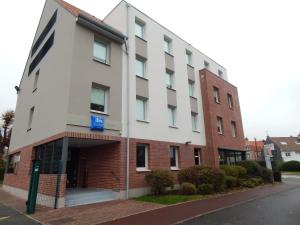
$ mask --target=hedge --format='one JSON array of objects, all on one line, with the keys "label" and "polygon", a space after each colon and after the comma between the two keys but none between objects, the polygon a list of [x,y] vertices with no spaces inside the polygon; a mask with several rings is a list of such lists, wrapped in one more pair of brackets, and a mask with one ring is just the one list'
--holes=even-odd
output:
[{"label": "hedge", "polygon": [[244,161],[242,161],[238,162],[238,165],[244,167],[247,171],[247,175],[250,177],[257,177],[262,175],[262,168],[256,161],[252,161],[246,160]]},{"label": "hedge", "polygon": [[300,162],[298,161],[287,161],[289,162],[284,162],[282,165],[282,171],[300,172]]},{"label": "hedge", "polygon": [[156,170],[151,172],[145,176],[146,182],[150,185],[151,189],[152,192],[156,195],[162,194],[165,193],[166,189],[166,188],[170,187],[173,188],[174,186],[174,178],[172,174],[169,170]]},{"label": "hedge", "polygon": [[221,164],[220,169],[223,170],[226,176],[230,176],[238,178],[243,178],[247,174],[247,170],[243,167],[242,166],[226,165],[222,165]]},{"label": "hedge", "polygon": [[195,185],[191,183],[182,183],[180,190],[180,193],[184,195],[191,195],[196,194],[197,190]]}]

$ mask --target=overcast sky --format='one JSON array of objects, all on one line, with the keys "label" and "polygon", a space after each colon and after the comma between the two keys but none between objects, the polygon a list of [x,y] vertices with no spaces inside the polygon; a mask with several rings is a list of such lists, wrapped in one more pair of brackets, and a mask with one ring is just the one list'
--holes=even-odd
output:
[{"label": "overcast sky", "polygon": [[[245,0],[241,1],[235,0],[186,0],[182,1],[176,0],[129,0],[130,3],[175,33],[207,55],[222,65],[227,69],[229,81],[238,87],[245,134],[249,139],[258,138],[265,138],[267,132],[272,136],[284,136],[297,135],[300,131],[300,2],[296,0]],[[0,25],[1,29],[0,44],[0,113],[9,108],[14,110],[17,96],[14,86],[19,84],[44,4],[44,0],[27,0],[25,1],[1,1]],[[117,4],[120,0],[67,0],[69,2],[101,19]]]}]

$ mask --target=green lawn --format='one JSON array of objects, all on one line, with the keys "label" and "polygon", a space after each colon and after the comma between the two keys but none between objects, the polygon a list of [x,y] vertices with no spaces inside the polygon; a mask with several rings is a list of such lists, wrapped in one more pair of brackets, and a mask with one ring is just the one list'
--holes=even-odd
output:
[{"label": "green lawn", "polygon": [[291,172],[285,171],[281,173],[284,175],[300,175],[300,172],[296,172],[292,171]]},{"label": "green lawn", "polygon": [[207,198],[207,196],[201,195],[182,195],[174,194],[170,194],[168,195],[162,195],[158,196],[150,195],[143,196],[136,198],[135,199],[135,200],[147,202],[156,203],[165,205],[169,205],[178,203],[183,202],[194,200],[199,200]]}]

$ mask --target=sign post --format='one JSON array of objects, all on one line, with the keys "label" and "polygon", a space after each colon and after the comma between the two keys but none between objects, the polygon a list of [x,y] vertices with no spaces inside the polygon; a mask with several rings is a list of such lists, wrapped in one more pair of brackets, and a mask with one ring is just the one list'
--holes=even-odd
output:
[{"label": "sign post", "polygon": [[271,162],[272,152],[274,149],[274,144],[268,144],[264,145],[264,150],[263,148],[265,161],[266,162],[266,166],[267,168],[272,170],[272,166]]}]

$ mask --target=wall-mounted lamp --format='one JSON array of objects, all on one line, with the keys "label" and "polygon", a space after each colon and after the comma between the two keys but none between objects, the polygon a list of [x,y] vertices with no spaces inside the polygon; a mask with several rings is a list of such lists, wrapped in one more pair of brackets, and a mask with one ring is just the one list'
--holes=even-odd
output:
[{"label": "wall-mounted lamp", "polygon": [[186,140],[185,145],[188,145],[192,143],[191,141],[187,141]]},{"label": "wall-mounted lamp", "polygon": [[17,86],[14,87],[17,92],[17,94],[20,92],[20,88]]}]

